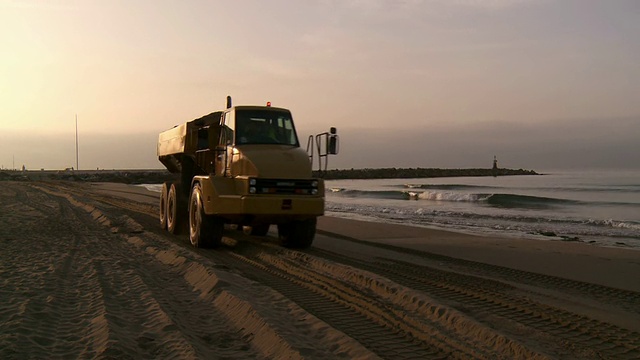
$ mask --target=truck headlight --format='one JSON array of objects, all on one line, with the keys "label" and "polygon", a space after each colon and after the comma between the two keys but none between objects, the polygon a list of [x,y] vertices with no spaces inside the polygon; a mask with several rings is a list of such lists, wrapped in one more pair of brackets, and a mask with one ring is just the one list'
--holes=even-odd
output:
[{"label": "truck headlight", "polygon": [[252,187],[249,188],[249,193],[251,194],[255,194],[256,192],[256,188],[252,186]]},{"label": "truck headlight", "polygon": [[249,185],[251,186],[255,186],[257,182],[258,181],[254,178],[250,178],[252,179],[249,179]]},{"label": "truck headlight", "polygon": [[318,193],[318,189],[312,189],[311,192],[312,195],[317,195]]},{"label": "truck headlight", "polygon": [[318,181],[312,181],[311,185],[313,188],[317,188],[318,186]]}]

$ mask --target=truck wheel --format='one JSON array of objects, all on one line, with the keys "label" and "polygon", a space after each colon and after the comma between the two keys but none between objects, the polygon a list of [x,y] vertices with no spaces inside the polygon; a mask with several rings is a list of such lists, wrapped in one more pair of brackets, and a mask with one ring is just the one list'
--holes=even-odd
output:
[{"label": "truck wheel", "polygon": [[195,247],[201,248],[218,247],[221,243],[223,235],[224,223],[220,217],[205,215],[204,208],[202,201],[202,191],[200,185],[196,184],[193,188],[190,198],[189,207],[189,235],[191,244]]},{"label": "truck wheel", "polygon": [[159,207],[159,216],[161,229],[167,229],[167,201],[169,186],[170,186],[168,182],[164,182],[162,188]]},{"label": "truck wheel", "polygon": [[316,217],[308,220],[295,221],[283,224],[278,224],[278,232],[283,245],[288,248],[295,248],[302,249],[310,247],[314,239],[317,221]]},{"label": "truck wheel", "polygon": [[179,234],[183,226],[185,214],[184,208],[184,204],[179,187],[181,187],[179,183],[174,182],[170,184],[168,192],[166,205],[167,229],[170,233],[175,234]]},{"label": "truck wheel", "polygon": [[251,228],[250,235],[257,236],[265,236],[270,228],[270,224],[259,224],[261,225],[252,226]]}]

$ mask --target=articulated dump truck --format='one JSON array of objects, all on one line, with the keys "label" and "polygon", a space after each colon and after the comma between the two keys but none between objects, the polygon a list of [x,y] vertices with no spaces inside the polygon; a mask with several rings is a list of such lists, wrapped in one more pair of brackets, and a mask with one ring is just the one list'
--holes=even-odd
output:
[{"label": "articulated dump truck", "polygon": [[315,144],[321,171],[323,158],[325,171],[327,157],[337,153],[338,138],[334,127],[330,132],[314,135],[309,137],[306,151],[301,148],[290,110],[268,106],[232,106],[228,96],[227,108],[177,126],[161,133],[158,142],[157,153],[160,161],[170,172],[180,174],[179,181],[163,183],[159,214],[161,227],[176,235],[188,228],[190,242],[196,247],[215,247],[221,244],[225,224],[235,225],[257,236],[265,236],[272,224],[277,226],[278,234],[284,246],[294,248],[305,248],[311,245],[315,235],[317,217],[324,214],[324,183],[322,179],[312,177],[312,167]]}]

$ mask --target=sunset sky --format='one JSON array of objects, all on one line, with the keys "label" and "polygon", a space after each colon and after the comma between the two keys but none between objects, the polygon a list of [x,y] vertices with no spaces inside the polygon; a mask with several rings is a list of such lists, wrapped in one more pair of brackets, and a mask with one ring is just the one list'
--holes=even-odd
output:
[{"label": "sunset sky", "polygon": [[495,154],[502,166],[517,168],[640,168],[640,1],[544,0],[397,0],[239,1],[0,0],[0,167],[18,167],[54,169],[75,166],[75,117],[77,113],[80,136],[80,169],[162,168],[155,154],[158,133],[173,126],[223,108],[226,95],[232,95],[235,104],[263,104],[268,101],[291,110],[301,139],[336,125],[341,135],[341,154],[330,161],[331,168],[398,167],[489,167]]}]

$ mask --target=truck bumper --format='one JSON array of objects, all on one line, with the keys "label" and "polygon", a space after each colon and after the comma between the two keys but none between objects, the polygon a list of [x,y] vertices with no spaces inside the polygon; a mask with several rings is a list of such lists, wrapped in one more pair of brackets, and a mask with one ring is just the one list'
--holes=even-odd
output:
[{"label": "truck bumper", "polygon": [[248,188],[247,179],[235,179],[219,177],[198,177],[194,179],[201,184],[203,192],[204,208],[205,214],[223,217],[228,222],[241,224],[276,223],[284,223],[294,220],[304,220],[324,215],[324,206],[325,200],[323,183],[320,182],[319,195],[277,194],[248,194],[242,192]]},{"label": "truck bumper", "polygon": [[205,206],[205,212],[209,215],[216,215],[231,219],[246,218],[258,219],[260,218],[274,223],[283,220],[303,219],[307,218],[320,216],[324,214],[324,197],[307,197],[253,196],[222,195],[215,199]]}]

